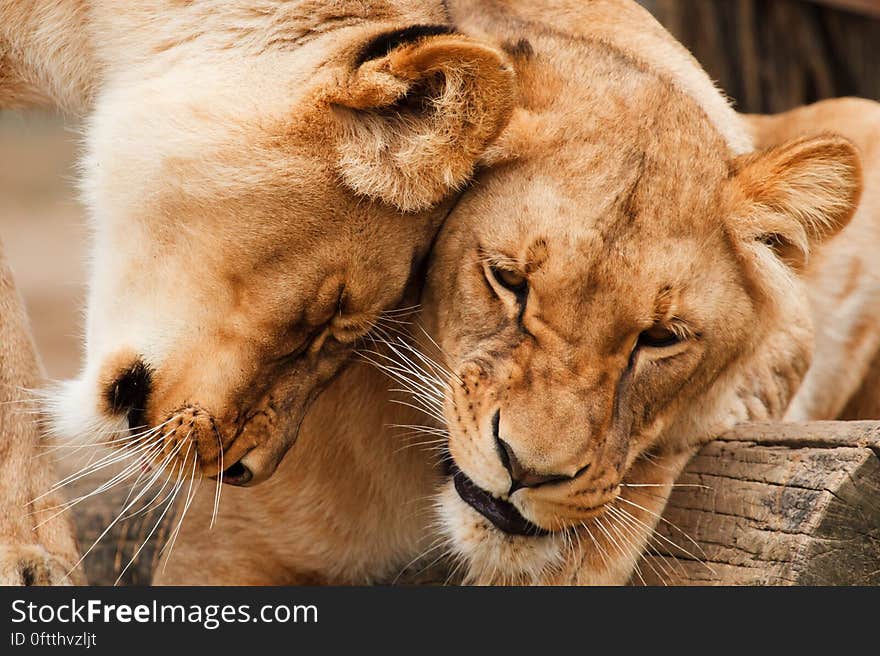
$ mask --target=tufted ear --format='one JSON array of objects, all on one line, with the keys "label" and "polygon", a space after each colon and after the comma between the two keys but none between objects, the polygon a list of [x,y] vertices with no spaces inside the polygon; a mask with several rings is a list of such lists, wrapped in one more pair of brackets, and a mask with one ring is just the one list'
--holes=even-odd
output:
[{"label": "tufted ear", "polygon": [[441,26],[415,26],[375,36],[363,46],[347,84],[340,87],[332,101],[337,108],[342,128],[337,146],[339,171],[344,182],[358,193],[391,204],[404,211],[420,211],[437,203],[468,180],[480,155],[502,130],[511,115],[514,99],[514,74],[500,51]]},{"label": "tufted ear", "polygon": [[812,248],[836,234],[848,224],[856,209],[862,188],[860,159],[853,144],[839,135],[826,134],[818,136],[797,139],[761,152],[742,156],[734,162],[735,181],[743,195],[746,206],[738,211],[736,231],[747,239],[762,241],[772,248],[784,261],[797,270],[804,268]]}]

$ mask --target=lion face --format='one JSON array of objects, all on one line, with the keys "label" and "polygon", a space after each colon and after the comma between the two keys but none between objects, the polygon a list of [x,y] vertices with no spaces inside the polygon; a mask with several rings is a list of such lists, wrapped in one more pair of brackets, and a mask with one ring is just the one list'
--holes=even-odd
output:
[{"label": "lion face", "polygon": [[159,54],[153,75],[113,81],[100,99],[89,137],[84,194],[94,218],[95,239],[87,322],[86,366],[81,378],[66,385],[54,411],[56,427],[65,435],[129,431],[123,446],[140,450],[142,459],[166,468],[187,465],[211,475],[224,470],[227,483],[255,483],[269,476],[295,437],[307,405],[338,369],[383,311],[397,307],[446,210],[444,199],[467,180],[480,153],[505,125],[512,103],[512,72],[497,51],[437,26],[366,25],[341,30],[298,49],[249,58],[235,51],[227,58],[179,62],[162,69]]},{"label": "lion face", "polygon": [[[517,112],[506,136],[516,156],[479,178],[445,224],[435,248],[424,299],[424,321],[450,372],[442,404],[453,471],[440,498],[441,523],[454,548],[470,565],[469,580],[481,582],[547,582],[547,573],[570,567],[574,546],[603,536],[594,522],[606,518],[630,486],[653,486],[662,500],[694,445],[740,420],[780,417],[809,365],[812,337],[806,294],[798,277],[810,248],[846,225],[859,194],[859,163],[852,145],[832,135],[794,142],[764,153],[734,157],[694,103],[644,77],[639,92],[628,86],[626,99],[606,96],[578,114]],[[607,535],[632,547],[622,559],[594,563],[607,577],[576,573],[587,581],[625,581],[644,541]],[[645,517],[625,530],[647,539],[657,517]],[[665,459],[676,461],[676,467],[649,466]]]}]

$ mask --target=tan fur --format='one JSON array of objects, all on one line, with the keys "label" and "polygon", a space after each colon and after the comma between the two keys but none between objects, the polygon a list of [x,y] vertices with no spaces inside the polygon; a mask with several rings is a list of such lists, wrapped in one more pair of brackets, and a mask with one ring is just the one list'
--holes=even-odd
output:
[{"label": "tan fur", "polygon": [[73,569],[79,558],[68,516],[57,516],[58,494],[44,495],[54,481],[52,461],[46,454],[46,444],[40,444],[40,430],[35,418],[36,409],[32,392],[42,381],[42,375],[22,303],[0,246],[0,482],[0,585],[58,585],[84,582],[81,571]]},{"label": "tan fur", "polygon": [[[448,207],[448,198],[468,181],[479,156],[505,125],[512,109],[513,74],[501,51],[460,34],[431,33],[381,47],[383,35],[415,26],[449,24],[440,0],[317,1],[241,0],[151,1],[121,4],[107,0],[0,3],[0,107],[41,100],[88,115],[81,189],[93,225],[94,241],[86,325],[86,361],[80,377],[59,387],[50,408],[57,434],[90,439],[128,428],[130,410],[163,448],[152,453],[152,463],[173,473],[193,467],[208,477],[240,461],[252,473],[251,485],[268,478],[295,439],[307,405],[337,372],[383,310],[398,306]],[[151,373],[144,407],[115,405],[125,373],[140,367]]]},{"label": "tan fur", "polygon": [[880,104],[855,97],[825,101],[773,116],[749,116],[748,120],[757,143],[766,147],[804,135],[832,131],[847,137],[859,150],[864,172],[863,191],[858,209],[844,234],[830,241],[820,253],[809,261],[806,274],[816,330],[814,362],[785,417],[793,421],[843,418],[852,419],[880,419],[880,387],[876,384],[880,351],[880,264],[874,248],[880,241]]},{"label": "tan fur", "polygon": [[[479,583],[620,583],[628,580],[677,475],[695,445],[742,420],[781,417],[810,363],[813,329],[803,273],[810,253],[848,224],[860,190],[859,163],[851,143],[834,135],[791,141],[774,149],[741,156],[727,135],[736,129],[736,119],[720,130],[707,102],[666,79],[668,67],[652,67],[641,52],[604,38],[572,44],[568,60],[557,51],[534,80],[560,78],[562,104],[518,114],[511,125],[516,157],[481,179],[480,192],[463,199],[438,240],[422,315],[460,380],[450,379],[444,405],[450,452],[458,467],[480,488],[511,503],[528,521],[556,533],[544,538],[503,536],[446,486],[440,513],[454,552],[470,565],[464,580]],[[510,492],[511,478],[498,455],[496,438],[503,440],[532,479],[563,479]],[[491,267],[511,268],[527,276],[531,284],[526,308],[492,281]],[[633,347],[652,324],[684,338],[678,344],[657,349]],[[528,121],[526,145],[514,132],[519,121]],[[529,37],[538,54],[528,68],[541,62],[541,38]],[[602,25],[601,16],[590,16],[571,24]],[[539,262],[530,253],[538,243],[546,254]],[[493,435],[493,413],[499,412],[498,435]],[[566,102],[578,103],[577,115]]]},{"label": "tan fur", "polygon": [[223,487],[220,503],[220,515],[213,529],[207,530],[213,507],[213,487],[204,485],[195,499],[171,554],[157,568],[154,583],[168,585],[241,585],[342,584],[393,582],[405,564],[429,547],[434,538],[425,529],[438,476],[432,460],[417,444],[422,438],[400,439],[407,429],[388,429],[389,424],[421,422],[417,414],[407,416],[406,408],[388,402],[389,379],[361,361],[346,369],[315,402],[302,425],[301,436],[275,475],[263,485],[247,488]]},{"label": "tan fur", "polygon": [[[813,359],[814,322],[828,321],[810,306],[815,263],[836,240],[850,239],[847,228],[860,193],[860,161],[850,141],[830,134],[773,141],[774,148],[747,154],[752,137],[694,62],[648,15],[631,2],[507,2],[451,4],[459,28],[495,41],[514,57],[519,83],[518,106],[510,125],[486,158],[493,163],[457,203],[435,245],[419,319],[428,331],[412,330],[419,356],[396,340],[394,323],[385,325],[385,350],[367,353],[414,393],[410,403],[431,415],[427,422],[411,408],[395,408],[373,378],[353,367],[316,402],[294,452],[297,456],[267,493],[257,488],[224,498],[220,524],[251,529],[244,536],[199,531],[211,513],[209,495],[198,498],[182,540],[158,582],[317,581],[346,582],[385,579],[415,560],[429,563],[449,551],[467,583],[613,584],[628,581],[682,467],[701,443],[742,420],[781,418]],[[447,445],[456,466],[485,491],[514,505],[527,520],[553,533],[543,538],[505,535],[460,498],[449,480],[430,466],[432,451]],[[554,477],[555,482],[514,490],[492,429],[497,412],[499,433],[530,481]],[[681,336],[681,342],[661,348],[638,347],[640,335],[659,327]],[[502,285],[493,268],[530,283],[527,306]],[[439,483],[436,517],[408,513]],[[428,426],[409,440],[383,424]],[[268,568],[253,556],[252,541],[271,545]],[[222,543],[224,559],[205,563],[203,553]],[[408,461],[426,441],[424,460]]]},{"label": "tan fur", "polygon": [[95,92],[100,69],[90,35],[87,16],[90,2],[85,0],[0,0],[0,108],[21,108],[36,105],[54,106],[75,114],[85,114]]}]

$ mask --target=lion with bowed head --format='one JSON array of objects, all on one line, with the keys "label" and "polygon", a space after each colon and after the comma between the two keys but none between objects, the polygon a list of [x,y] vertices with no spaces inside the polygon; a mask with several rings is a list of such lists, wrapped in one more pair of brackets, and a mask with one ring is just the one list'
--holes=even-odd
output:
[{"label": "lion with bowed head", "polygon": [[[270,477],[296,436],[307,407],[347,361],[353,349],[384,312],[400,306],[456,191],[467,182],[480,155],[506,124],[513,102],[512,72],[498,49],[453,31],[440,0],[315,1],[243,0],[152,0],[124,5],[106,0],[4,0],[0,2],[0,108],[51,105],[87,117],[80,186],[93,234],[86,320],[85,363],[80,375],[45,394],[54,433],[66,437],[113,445],[116,452],[91,463],[92,474],[127,457],[122,472],[139,486],[120,515],[137,511],[152,484],[167,484],[169,507],[190,482],[212,477],[232,485],[254,485]],[[0,498],[38,496],[26,479],[5,479]],[[0,551],[0,571],[21,571],[16,550]],[[0,534],[0,543],[24,538]]]}]

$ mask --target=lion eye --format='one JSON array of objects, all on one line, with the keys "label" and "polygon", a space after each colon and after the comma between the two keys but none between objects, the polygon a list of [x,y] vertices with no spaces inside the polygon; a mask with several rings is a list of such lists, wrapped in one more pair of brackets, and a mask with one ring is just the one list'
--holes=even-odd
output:
[{"label": "lion eye", "polygon": [[495,267],[491,267],[491,271],[492,275],[499,284],[506,289],[518,295],[524,294],[528,286],[528,282],[526,276],[519,272],[510,269]]},{"label": "lion eye", "polygon": [[658,348],[665,348],[677,344],[681,341],[681,337],[673,331],[661,325],[655,325],[640,334],[637,343],[637,347]]}]

